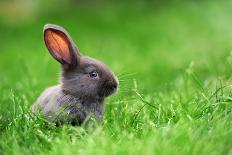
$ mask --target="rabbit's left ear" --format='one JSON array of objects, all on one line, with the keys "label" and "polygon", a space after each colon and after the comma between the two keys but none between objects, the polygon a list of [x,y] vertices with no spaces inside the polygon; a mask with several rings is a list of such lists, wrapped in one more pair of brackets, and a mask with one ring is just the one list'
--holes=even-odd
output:
[{"label": "rabbit's left ear", "polygon": [[44,26],[44,39],[46,46],[48,49],[50,53],[55,59],[61,63],[64,68],[65,69],[69,69],[76,66],[78,62],[80,55],[77,48],[76,47],[68,33],[67,34],[66,30],[61,27],[60,26],[47,24],[47,25]]}]

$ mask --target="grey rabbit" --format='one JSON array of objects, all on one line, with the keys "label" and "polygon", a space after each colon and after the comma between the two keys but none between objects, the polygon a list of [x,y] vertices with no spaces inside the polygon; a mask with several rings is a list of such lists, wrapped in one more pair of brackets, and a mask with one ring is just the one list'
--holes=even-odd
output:
[{"label": "grey rabbit", "polygon": [[118,83],[117,77],[114,74],[105,64],[98,60],[85,56],[80,55],[78,48],[77,48],[69,35],[65,29],[61,27],[56,25],[46,24],[44,27],[44,41],[47,48],[51,55],[61,64],[62,68],[60,84],[46,89],[42,93],[32,107],[32,112],[36,114],[40,112],[45,116],[45,118],[52,122],[59,123],[68,123],[74,125],[83,123],[89,115],[93,116],[98,120],[102,120],[104,112],[104,99],[117,91]]}]

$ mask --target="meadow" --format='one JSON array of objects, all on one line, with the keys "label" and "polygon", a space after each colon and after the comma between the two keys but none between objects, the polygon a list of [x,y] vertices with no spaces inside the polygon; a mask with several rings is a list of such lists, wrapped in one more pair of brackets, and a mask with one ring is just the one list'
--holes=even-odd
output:
[{"label": "meadow", "polygon": [[[52,9],[48,7],[22,20],[17,16],[4,18],[0,15],[0,135],[0,154],[66,154],[98,155],[111,154],[147,154],[182,155],[200,154],[221,155],[232,154],[232,45],[232,22],[231,1],[213,1],[188,1],[152,4],[148,3],[122,3],[99,5],[83,5],[77,6],[55,5]],[[81,126],[74,126],[65,125],[57,128],[54,124],[49,123],[40,116],[36,116],[31,113],[31,106],[41,92],[47,87],[57,84],[59,80],[60,65],[51,57],[44,45],[42,33],[42,28],[45,23],[51,23],[61,25],[67,29],[83,55],[88,55],[104,62],[112,69],[119,78],[120,84],[118,93],[106,99],[105,114],[103,122],[92,127],[85,124]]]}]

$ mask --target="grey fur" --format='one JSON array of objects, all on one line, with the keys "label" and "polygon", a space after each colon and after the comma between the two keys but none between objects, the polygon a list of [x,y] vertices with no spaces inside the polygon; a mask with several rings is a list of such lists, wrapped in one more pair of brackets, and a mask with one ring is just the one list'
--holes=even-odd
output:
[{"label": "grey fur", "polygon": [[[66,35],[69,45],[69,51],[72,57],[71,65],[65,61],[61,59],[57,59],[54,55],[53,51],[45,41],[49,51],[54,58],[62,64],[61,82],[59,85],[48,88],[39,96],[37,100],[32,107],[32,111],[35,113],[41,112],[48,120],[52,122],[56,122],[76,124],[82,124],[89,115],[93,115],[97,120],[101,120],[103,116],[104,110],[104,98],[112,94],[117,91],[118,80],[117,79],[113,72],[108,69],[106,65],[99,61],[95,59],[85,56],[81,56],[79,52],[68,33],[62,28],[58,26],[49,24],[44,26],[44,33],[48,29],[61,32]],[[97,71],[99,77],[95,78],[91,78],[89,74],[92,71]]]}]

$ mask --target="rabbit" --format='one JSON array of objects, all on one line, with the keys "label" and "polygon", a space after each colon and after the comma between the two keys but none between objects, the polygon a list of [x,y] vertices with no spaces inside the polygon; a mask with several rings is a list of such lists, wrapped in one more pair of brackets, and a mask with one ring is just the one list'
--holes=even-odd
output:
[{"label": "rabbit", "polygon": [[91,115],[98,120],[102,120],[104,112],[104,99],[117,91],[119,82],[115,75],[105,64],[100,61],[90,57],[86,56],[82,56],[70,36],[65,29],[59,26],[50,24],[46,24],[44,27],[44,41],[46,46],[52,57],[58,61],[61,65],[61,73],[60,84],[45,89],[35,102],[32,107],[32,112],[36,114],[41,113],[48,121],[62,124],[66,123],[74,125],[80,125]]}]

